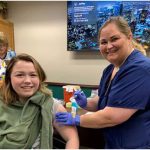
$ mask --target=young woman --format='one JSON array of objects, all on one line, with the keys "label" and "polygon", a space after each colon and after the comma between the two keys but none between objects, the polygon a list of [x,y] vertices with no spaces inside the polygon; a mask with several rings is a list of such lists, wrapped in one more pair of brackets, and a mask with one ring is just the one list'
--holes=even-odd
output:
[{"label": "young woman", "polygon": [[60,134],[66,141],[66,148],[72,149],[78,148],[79,144],[78,135],[75,127],[59,126],[53,119],[56,112],[59,111],[63,112],[66,111],[64,107],[55,100],[53,99],[52,94],[45,86],[44,83],[46,76],[43,70],[39,64],[34,58],[29,55],[25,54],[21,54],[11,59],[7,67],[6,72],[6,76],[4,82],[4,84],[1,89],[0,106],[0,148],[11,149],[32,149],[30,148],[53,149],[52,139],[53,141],[53,125]]}]

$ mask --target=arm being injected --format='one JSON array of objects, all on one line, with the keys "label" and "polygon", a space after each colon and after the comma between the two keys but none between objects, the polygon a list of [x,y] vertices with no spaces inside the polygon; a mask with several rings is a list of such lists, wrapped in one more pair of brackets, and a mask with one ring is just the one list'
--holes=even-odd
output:
[{"label": "arm being injected", "polygon": [[56,113],[55,117],[57,122],[60,122],[60,124],[69,125],[80,125],[80,117],[77,113],[78,104],[81,108],[82,108],[86,107],[87,103],[87,99],[84,93],[82,92],[84,91],[78,90],[76,92],[75,90],[74,96],[70,98],[71,103],[72,101],[71,108],[71,114],[70,112],[66,112],[62,113],[60,112]]}]

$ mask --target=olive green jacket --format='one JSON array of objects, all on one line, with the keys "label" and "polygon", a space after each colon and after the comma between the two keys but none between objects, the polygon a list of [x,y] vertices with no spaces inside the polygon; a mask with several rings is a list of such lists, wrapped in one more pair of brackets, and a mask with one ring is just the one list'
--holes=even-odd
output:
[{"label": "olive green jacket", "polygon": [[0,97],[0,149],[20,149],[26,148],[30,149],[38,136],[40,133],[40,148],[43,149],[48,149],[52,148],[52,112],[53,100],[48,96],[40,92],[37,92],[37,93],[28,99],[24,104],[19,102],[19,100],[17,103],[9,105],[4,104],[2,100],[1,101],[2,97]]}]

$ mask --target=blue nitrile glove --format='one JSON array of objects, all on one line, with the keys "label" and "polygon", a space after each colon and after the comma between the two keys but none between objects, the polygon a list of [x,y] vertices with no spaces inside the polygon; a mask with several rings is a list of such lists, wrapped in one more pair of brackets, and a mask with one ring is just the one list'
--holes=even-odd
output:
[{"label": "blue nitrile glove", "polygon": [[63,125],[70,125],[70,126],[74,125],[78,125],[79,127],[80,123],[80,116],[78,115],[75,116],[75,118],[73,118],[71,113],[65,112],[58,112],[57,114],[56,112],[55,118],[56,122],[57,122]]},{"label": "blue nitrile glove", "polygon": [[74,97],[77,103],[81,108],[85,108],[87,104],[87,100],[86,96],[83,91],[79,90],[78,90],[74,92]]}]

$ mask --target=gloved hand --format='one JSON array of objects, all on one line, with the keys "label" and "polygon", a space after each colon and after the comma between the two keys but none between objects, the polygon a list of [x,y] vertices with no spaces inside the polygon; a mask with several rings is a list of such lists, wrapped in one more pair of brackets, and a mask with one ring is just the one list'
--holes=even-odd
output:
[{"label": "gloved hand", "polygon": [[80,123],[80,117],[81,116],[77,115],[73,118],[71,113],[65,112],[58,112],[57,114],[56,112],[55,118],[56,122],[57,122],[63,125],[70,125],[70,126],[74,125],[78,125],[79,127]]},{"label": "gloved hand", "polygon": [[81,108],[85,108],[87,104],[87,100],[86,96],[83,91],[78,90],[74,92],[74,97],[77,103]]}]

